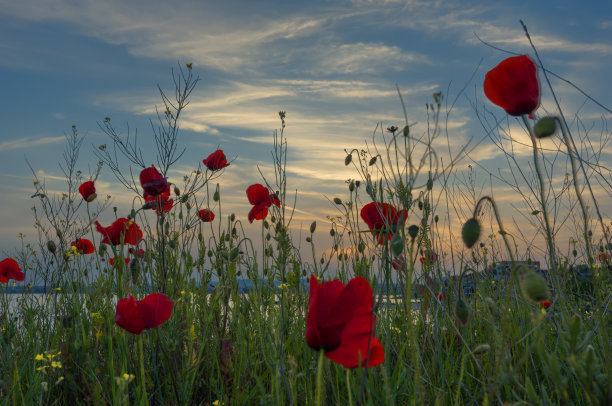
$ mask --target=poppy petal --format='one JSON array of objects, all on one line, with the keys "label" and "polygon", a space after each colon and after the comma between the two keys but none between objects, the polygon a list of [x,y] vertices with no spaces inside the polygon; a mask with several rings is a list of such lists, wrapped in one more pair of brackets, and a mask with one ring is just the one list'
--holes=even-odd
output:
[{"label": "poppy petal", "polygon": [[257,205],[269,199],[270,195],[267,188],[260,184],[255,184],[248,187],[246,191],[247,196],[249,201],[251,205]]},{"label": "poppy petal", "polygon": [[147,296],[138,302],[138,306],[143,320],[145,329],[150,329],[158,326],[165,322],[171,315],[173,305],[172,301],[163,294],[159,293],[155,293]]},{"label": "poppy petal", "polygon": [[115,323],[122,328],[133,334],[141,334],[141,333],[145,327],[145,323],[142,316],[140,309],[136,300],[130,294],[129,298],[124,298],[119,300],[116,307]]}]

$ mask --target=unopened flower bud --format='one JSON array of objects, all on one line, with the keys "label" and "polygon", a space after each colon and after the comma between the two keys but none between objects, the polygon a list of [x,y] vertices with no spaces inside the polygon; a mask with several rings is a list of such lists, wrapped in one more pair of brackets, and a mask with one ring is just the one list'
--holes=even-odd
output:
[{"label": "unopened flower bud", "polygon": [[344,163],[345,161],[345,166],[348,166],[352,161],[352,154],[348,154],[346,157]]},{"label": "unopened flower bud", "polygon": [[352,192],[355,190],[355,183],[352,181],[350,181],[349,186],[349,191]]},{"label": "unopened flower bud", "polygon": [[396,257],[400,255],[403,251],[404,245],[404,239],[400,233],[396,233],[393,237],[391,241],[391,249],[393,253]]},{"label": "unopened flower bud", "polygon": [[49,252],[54,253],[56,252],[56,245],[53,241],[49,240],[47,243],[47,248]]},{"label": "unopened flower bud", "polygon": [[419,231],[419,227],[416,225],[412,225],[408,227],[408,233],[412,240],[414,240],[417,236]]},{"label": "unopened flower bud", "polygon": [[179,197],[181,192],[180,191],[180,190],[175,184],[174,188],[174,192],[177,197]]},{"label": "unopened flower bud", "polygon": [[92,193],[87,197],[86,201],[89,203],[93,202],[97,197],[97,194],[96,193]]},{"label": "unopened flower bud", "polygon": [[338,205],[341,205],[342,204],[342,200],[340,198],[336,197],[333,200],[334,203]]},{"label": "unopened flower bud", "polygon": [[523,295],[527,298],[533,302],[538,303],[549,298],[549,290],[546,282],[542,276],[537,274],[532,271],[530,271],[525,274],[520,284]]},{"label": "unopened flower bud", "polygon": [[481,228],[479,223],[477,219],[473,217],[466,221],[462,229],[462,237],[463,241],[467,247],[467,248],[471,248],[478,240],[480,236]]},{"label": "unopened flower bud", "polygon": [[313,221],[310,226],[310,233],[313,234],[315,232],[316,228],[316,221]]},{"label": "unopened flower bud", "polygon": [[369,166],[373,166],[376,162],[377,160],[377,156],[375,156],[371,158],[369,162]]},{"label": "unopened flower bud", "polygon": [[476,347],[472,352],[475,355],[483,355],[489,352],[490,350],[490,345],[485,343],[486,344],[481,344]]},{"label": "unopened flower bud", "polygon": [[213,199],[216,203],[217,202],[220,200],[220,196],[219,185],[218,183],[215,191],[213,195]]},{"label": "unopened flower bud", "polygon": [[454,314],[458,322],[463,326],[467,325],[469,323],[470,315],[470,311],[468,306],[465,301],[461,298],[459,298],[455,305]]},{"label": "unopened flower bud", "polygon": [[534,129],[534,133],[537,138],[545,138],[550,136],[554,134],[556,130],[556,118],[548,116],[542,118],[535,124]]}]

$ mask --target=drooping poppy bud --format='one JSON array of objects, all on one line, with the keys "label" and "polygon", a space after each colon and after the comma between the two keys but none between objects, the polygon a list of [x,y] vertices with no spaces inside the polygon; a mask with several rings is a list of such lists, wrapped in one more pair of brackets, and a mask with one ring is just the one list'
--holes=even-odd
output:
[{"label": "drooping poppy bud", "polygon": [[549,297],[549,290],[546,282],[543,277],[539,275],[532,271],[528,271],[524,276],[520,284],[523,295],[527,298],[533,302],[538,303],[541,301],[547,300]]},{"label": "drooping poppy bud", "polygon": [[535,124],[534,129],[534,133],[537,138],[545,138],[550,136],[554,134],[556,130],[556,123],[557,119],[554,117],[543,117]]},{"label": "drooping poppy bud", "polygon": [[456,319],[460,325],[464,326],[468,324],[470,319],[470,311],[468,306],[464,300],[460,296],[455,305],[454,312]]},{"label": "drooping poppy bud", "polygon": [[472,248],[478,240],[480,236],[481,228],[478,220],[474,217],[467,220],[463,226],[462,231],[462,237],[463,241],[468,248]]},{"label": "drooping poppy bud", "polygon": [[344,163],[345,161],[345,166],[348,166],[352,161],[352,154],[348,154],[346,157]]},{"label": "drooping poppy bud", "polygon": [[313,221],[310,226],[310,233],[313,234],[315,232],[316,228],[316,221]]}]

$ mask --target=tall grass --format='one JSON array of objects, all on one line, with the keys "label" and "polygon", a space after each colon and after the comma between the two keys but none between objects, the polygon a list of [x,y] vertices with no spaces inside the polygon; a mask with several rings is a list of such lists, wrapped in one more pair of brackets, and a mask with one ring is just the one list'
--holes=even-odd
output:
[{"label": "tall grass", "polygon": [[[504,213],[489,213],[472,171],[460,172],[457,165],[469,152],[469,147],[453,152],[446,124],[452,108],[440,92],[426,108],[427,129],[421,133],[406,119],[402,128],[377,126],[372,144],[346,153],[345,165],[353,165],[360,179],[348,180],[346,192],[332,199],[339,215],[331,219],[331,249],[318,253],[314,237],[324,226],[313,222],[307,238],[308,249],[299,251],[291,223],[296,200],[286,175],[288,141],[285,132],[286,113],[280,112],[281,128],[274,133],[273,177],[252,178],[278,194],[281,209],[271,206],[269,216],[252,224],[223,212],[223,173],[199,166],[172,187],[174,204],[168,213],[157,216],[144,205],[136,174],[147,166],[134,134],[120,134],[109,117],[100,124],[110,141],[94,151],[100,163],[88,177],[76,169],[83,138],[75,130],[68,136],[63,166],[66,184],[60,195],[48,191],[43,179],[34,178],[36,204],[34,214],[38,242],[23,243],[16,257],[32,284],[42,284],[49,292],[39,301],[25,286],[18,305],[10,312],[8,302],[14,298],[3,285],[0,325],[0,396],[3,404],[201,404],[205,405],[286,404],[486,405],[491,404],[612,404],[612,351],[610,347],[612,274],[609,259],[609,228],[584,234],[582,222],[575,223],[576,233],[566,253],[554,228],[574,219],[575,203],[566,210],[546,209],[551,195],[555,206],[565,195],[570,203],[577,201],[570,188],[555,190],[549,155],[534,142],[533,153],[543,157],[547,177],[536,180],[532,171],[519,165],[511,151],[504,149],[511,172],[519,171],[525,182],[511,184],[533,211],[551,213],[553,230],[536,221],[547,260],[553,291],[548,309],[521,294],[519,275],[496,279],[490,266],[513,257],[528,262],[536,239],[523,236],[519,227],[503,228]],[[303,282],[312,272],[323,279],[365,277],[375,291],[376,335],[382,342],[387,359],[379,367],[346,369],[325,359],[318,371],[319,353],[305,345],[305,327],[309,296]],[[111,211],[110,196],[86,203],[76,191],[84,180],[96,180],[104,167],[134,195],[132,207],[112,207],[113,216],[130,218],[143,228],[144,236],[136,247],[105,247],[94,225],[102,213]],[[178,123],[198,80],[190,66],[174,72],[174,98],[160,89],[163,104],[152,124],[157,149],[156,164],[164,176],[182,158]],[[164,292],[174,303],[172,317],[163,325],[134,336],[115,325],[116,300],[131,294],[140,299],[151,292]],[[395,236],[379,245],[360,219],[360,208],[371,201],[390,204],[409,213],[409,221],[393,230]],[[474,214],[484,227],[481,239],[471,251],[458,240],[458,226]],[[69,247],[78,238],[90,238],[98,248],[93,255],[80,255]],[[198,220],[197,211],[209,207],[221,220],[216,228]],[[574,158],[608,178],[605,166],[584,160],[572,147]],[[571,265],[599,255],[603,262],[586,261],[584,272],[591,277],[581,278]],[[502,137],[505,127],[480,120],[491,137]],[[245,227],[261,227],[261,238],[255,242],[246,236]],[[240,292],[239,279],[249,279],[253,288],[245,294]],[[463,281],[471,277],[474,294],[464,291]],[[449,159],[443,160],[439,145],[447,145]],[[321,383],[317,398],[317,372]]]}]

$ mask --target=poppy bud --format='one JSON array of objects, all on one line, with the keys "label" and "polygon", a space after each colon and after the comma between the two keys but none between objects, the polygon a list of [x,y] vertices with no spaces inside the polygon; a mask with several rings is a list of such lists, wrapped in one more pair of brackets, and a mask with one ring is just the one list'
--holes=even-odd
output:
[{"label": "poppy bud", "polygon": [[549,295],[549,290],[546,282],[543,277],[539,275],[532,271],[529,271],[523,278],[520,284],[523,295],[530,300],[537,303],[544,300],[548,299]]},{"label": "poppy bud", "polygon": [[216,203],[217,202],[220,200],[220,196],[219,185],[218,183],[215,191],[213,195],[213,199]]},{"label": "poppy bud", "polygon": [[499,314],[499,309],[497,305],[494,300],[490,297],[485,298],[485,302],[491,314],[495,317],[497,317]]},{"label": "poppy bud", "polygon": [[573,249],[572,253],[574,257],[577,257],[577,250],[575,249]]},{"label": "poppy bud", "polygon": [[150,201],[146,203],[142,206],[143,211],[144,210],[152,209],[154,206],[155,208],[156,202],[154,201]]},{"label": "poppy bud", "polygon": [[418,201],[418,206],[419,210],[423,210],[423,203],[422,201]]},{"label": "poppy bud", "polygon": [[101,256],[103,256],[106,252],[107,247],[106,244],[100,244],[98,250],[98,254]]},{"label": "poppy bud", "polygon": [[89,203],[93,202],[97,197],[97,194],[96,193],[92,193],[87,197],[86,201]]},{"label": "poppy bud", "polygon": [[375,156],[371,158],[369,162],[369,166],[373,166],[376,162],[377,160],[377,156]]},{"label": "poppy bud", "polygon": [[270,241],[271,240],[271,236],[270,233],[267,233],[266,236],[266,241]]},{"label": "poppy bud", "polygon": [[306,237],[306,242],[311,243],[312,241],[311,237]]},{"label": "poppy bud", "polygon": [[233,222],[235,221],[236,217],[234,213],[233,212],[230,216],[230,221]]},{"label": "poppy bud", "polygon": [[365,243],[362,241],[360,241],[358,245],[358,250],[360,253],[364,253],[363,252],[365,248]]},{"label": "poppy bud", "polygon": [[133,258],[130,262],[129,265],[130,272],[131,274],[133,284],[137,283],[140,273],[141,268],[140,263],[140,262],[137,258]]},{"label": "poppy bud", "polygon": [[316,221],[313,221],[310,226],[310,233],[313,234],[315,232],[316,228]]},{"label": "poppy bud", "polygon": [[185,204],[185,205],[188,211],[189,210],[191,209],[191,204],[187,201]]},{"label": "poppy bud", "polygon": [[403,129],[403,135],[406,137],[408,137],[410,133],[409,126],[405,126]]},{"label": "poppy bud", "polygon": [[434,222],[437,223],[438,223],[439,219],[439,217],[440,216],[436,215],[434,217]]},{"label": "poppy bud", "polygon": [[430,177],[427,182],[426,187],[428,191],[432,190],[433,186],[433,181]]},{"label": "poppy bud", "polygon": [[342,200],[340,198],[336,197],[333,200],[334,203],[338,205],[341,205],[342,204]]},{"label": "poppy bud", "polygon": [[395,256],[399,256],[402,252],[404,247],[404,239],[401,235],[400,233],[396,233],[393,237],[391,241],[391,249],[393,253]]},{"label": "poppy bud", "polygon": [[53,241],[49,240],[47,243],[47,248],[49,252],[54,253],[56,252],[56,245]]},{"label": "poppy bud", "polygon": [[235,247],[230,251],[229,258],[230,261],[234,261],[238,257],[239,253],[240,252],[238,247]]},{"label": "poppy bud", "polygon": [[470,311],[468,306],[462,298],[459,298],[455,305],[454,314],[458,322],[463,326],[467,325],[469,323],[470,315]]},{"label": "poppy bud", "polygon": [[472,352],[475,355],[483,355],[489,352],[490,350],[490,345],[485,343],[486,344],[481,344],[476,347]]},{"label": "poppy bud", "polygon": [[182,204],[183,203],[187,203],[188,197],[188,195],[183,195],[180,200]]},{"label": "poppy bud", "polygon": [[203,237],[204,236],[200,233],[198,233],[198,237],[197,237],[200,242],[202,241]]},{"label": "poppy bud", "polygon": [[544,117],[539,120],[534,127],[534,133],[537,138],[545,138],[550,136],[554,134],[556,130],[556,117]]},{"label": "poppy bud", "polygon": [[271,216],[270,221],[272,222],[270,223],[274,223],[276,222],[276,218],[275,216]]},{"label": "poppy bud", "polygon": [[355,184],[352,180],[349,184],[349,191],[352,192],[355,190]]},{"label": "poppy bud", "polygon": [[419,227],[416,225],[412,225],[408,227],[408,233],[412,240],[414,240],[417,236],[419,231]]},{"label": "poppy bud", "polygon": [[180,190],[175,184],[174,188],[174,192],[177,197],[179,197],[181,192],[180,191]]},{"label": "poppy bud", "polygon": [[352,154],[348,154],[345,158],[345,166],[348,166],[352,161]]},{"label": "poppy bud", "polygon": [[331,237],[335,236],[335,231],[332,227],[332,229],[330,229],[330,236],[333,236]]},{"label": "poppy bud", "polygon": [[473,217],[466,221],[462,229],[462,237],[463,241],[467,247],[467,248],[471,248],[478,240],[480,236],[481,228],[479,223],[477,219]]}]

